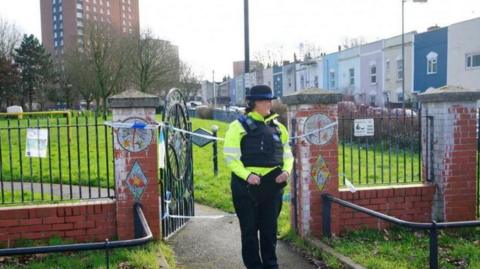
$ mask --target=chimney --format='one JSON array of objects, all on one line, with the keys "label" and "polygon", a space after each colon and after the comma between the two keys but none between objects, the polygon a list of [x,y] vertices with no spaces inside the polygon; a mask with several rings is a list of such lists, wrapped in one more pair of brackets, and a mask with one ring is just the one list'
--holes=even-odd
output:
[{"label": "chimney", "polygon": [[441,28],[437,25],[435,25],[430,27],[429,28],[428,26],[427,31],[433,31]]}]

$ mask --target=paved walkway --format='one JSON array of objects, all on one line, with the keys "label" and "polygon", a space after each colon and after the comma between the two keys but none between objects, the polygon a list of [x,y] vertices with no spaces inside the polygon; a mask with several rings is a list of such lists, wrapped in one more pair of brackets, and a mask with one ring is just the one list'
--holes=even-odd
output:
[{"label": "paved walkway", "polygon": [[[237,217],[227,217],[219,219],[193,219],[184,227],[170,238],[168,241],[172,245],[177,258],[177,263],[180,268],[191,269],[241,269],[245,268],[242,261],[241,256],[240,231]],[[279,241],[277,245],[277,254],[279,261],[280,269],[313,269],[317,267],[309,263],[298,254],[294,252],[284,243]],[[196,215],[210,215],[225,214],[224,212],[208,207],[196,204]]]}]

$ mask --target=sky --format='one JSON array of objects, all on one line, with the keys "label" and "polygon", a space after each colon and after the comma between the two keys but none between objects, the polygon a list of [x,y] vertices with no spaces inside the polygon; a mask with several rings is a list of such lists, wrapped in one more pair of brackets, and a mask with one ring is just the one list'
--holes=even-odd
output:
[{"label": "sky", "polygon": [[[401,14],[402,0],[249,0],[250,10],[250,60],[261,59],[292,60],[294,52],[301,53],[303,43],[303,51],[312,48],[326,53],[335,52],[340,44],[347,38],[361,38],[369,42],[401,34]],[[233,61],[244,60],[243,0],[140,0],[140,20],[141,30],[150,29],[157,37],[169,40],[178,46],[181,59],[189,64],[198,75],[205,79],[211,79],[214,71],[216,80],[233,73]],[[413,31],[424,32],[431,25],[445,26],[480,16],[480,0],[430,0],[426,3],[416,3],[410,0],[405,3],[405,32]],[[17,25],[22,33],[34,34],[41,39],[40,13],[39,0],[0,0],[0,16]]]}]

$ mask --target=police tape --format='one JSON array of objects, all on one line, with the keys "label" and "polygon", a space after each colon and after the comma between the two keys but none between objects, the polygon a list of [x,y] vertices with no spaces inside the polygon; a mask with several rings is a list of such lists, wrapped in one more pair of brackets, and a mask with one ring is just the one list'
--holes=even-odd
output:
[{"label": "police tape", "polygon": [[[119,122],[115,122],[105,121],[103,125],[109,126],[113,128],[122,128],[145,129],[149,129],[154,130],[159,128],[157,127],[164,127],[170,129],[174,131],[185,133],[190,135],[204,138],[212,140],[222,141],[226,140],[223,138],[201,134],[178,128],[172,126],[167,124],[161,123],[146,124],[142,122],[127,123]],[[290,137],[289,139],[292,140],[307,137],[326,130],[332,128],[338,124],[337,122],[334,122],[322,127],[314,130],[302,135]]]},{"label": "police tape", "polygon": [[[170,214],[170,210],[169,205],[171,203],[171,199],[169,199],[164,201],[165,205],[166,203],[165,210],[166,212],[163,214],[162,219],[170,218],[173,219],[219,219],[227,217],[235,217],[238,215],[234,214],[230,214],[214,215],[210,215],[190,216],[180,215]],[[283,195],[282,200],[282,201],[286,202],[290,201],[290,193],[288,193]],[[167,192],[167,197],[171,197],[171,196],[170,192]]]}]

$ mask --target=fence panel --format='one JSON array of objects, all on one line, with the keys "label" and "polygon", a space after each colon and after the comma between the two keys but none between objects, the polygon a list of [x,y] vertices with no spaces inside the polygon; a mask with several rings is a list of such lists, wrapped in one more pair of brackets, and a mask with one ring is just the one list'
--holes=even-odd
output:
[{"label": "fence panel", "polygon": [[[12,119],[0,119],[0,204],[12,204],[43,201],[53,201],[110,198],[114,198],[113,153],[113,132],[103,125],[104,118],[73,117],[62,118]],[[27,134],[35,134],[35,130],[42,130],[47,133],[47,137],[36,134],[40,140],[33,139],[27,139]],[[41,158],[37,153],[42,155],[42,149],[46,150]],[[32,155],[30,150],[39,151]],[[31,156],[26,153],[28,149]]]},{"label": "fence panel", "polygon": [[[346,185],[348,181],[355,185],[389,185],[422,182],[421,173],[421,130],[420,125],[421,111],[417,111],[397,109],[390,110],[384,109],[350,112],[339,111],[338,125],[339,135],[339,171],[340,185]],[[370,131],[366,133],[361,130],[366,127],[359,119],[370,119],[373,123],[373,135]]]}]

